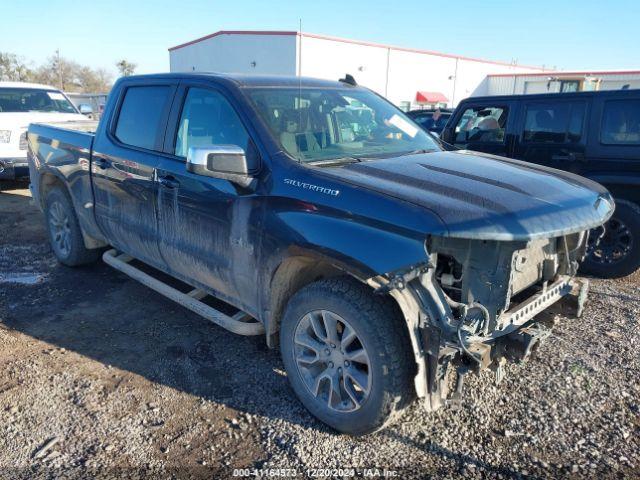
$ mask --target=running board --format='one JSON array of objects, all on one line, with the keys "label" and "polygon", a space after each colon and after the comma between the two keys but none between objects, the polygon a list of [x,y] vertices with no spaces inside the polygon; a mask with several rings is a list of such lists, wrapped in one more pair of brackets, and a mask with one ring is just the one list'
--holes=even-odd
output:
[{"label": "running board", "polygon": [[242,321],[252,318],[247,314],[241,311],[231,317],[200,301],[209,294],[199,289],[195,289],[187,293],[183,293],[133,266],[128,263],[134,259],[130,256],[125,254],[119,254],[114,248],[105,252],[102,258],[109,265],[173,301],[198,314],[210,321],[234,333],[247,336],[254,335],[260,335],[265,333],[264,326],[258,322],[250,322]]}]

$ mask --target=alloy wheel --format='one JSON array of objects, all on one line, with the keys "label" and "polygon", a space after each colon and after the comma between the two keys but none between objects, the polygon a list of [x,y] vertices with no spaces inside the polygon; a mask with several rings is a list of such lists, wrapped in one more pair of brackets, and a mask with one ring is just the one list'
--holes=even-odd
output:
[{"label": "alloy wheel", "polygon": [[71,251],[71,233],[70,220],[63,206],[60,202],[56,201],[49,206],[49,223],[54,245],[60,254],[65,257],[69,255]]},{"label": "alloy wheel", "polygon": [[605,225],[593,230],[590,235],[588,249],[588,254],[591,260],[597,263],[604,264],[613,264],[622,261],[632,249],[633,245],[633,236],[629,228],[621,221],[613,216]]},{"label": "alloy wheel", "polygon": [[326,310],[317,310],[308,313],[299,320],[294,337],[294,354],[298,371],[309,392],[319,401],[325,403],[329,409],[340,412],[349,412],[359,409],[367,399],[371,390],[372,375],[369,357],[364,345],[352,325],[336,313]]}]

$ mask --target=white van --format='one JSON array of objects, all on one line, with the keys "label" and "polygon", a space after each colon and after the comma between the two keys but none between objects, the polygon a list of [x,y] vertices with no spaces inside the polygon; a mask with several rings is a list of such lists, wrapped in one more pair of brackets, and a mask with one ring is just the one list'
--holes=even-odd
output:
[{"label": "white van", "polygon": [[60,90],[45,85],[17,82],[0,82],[0,179],[14,179],[28,176],[26,131],[30,123],[75,120],[86,119]]}]

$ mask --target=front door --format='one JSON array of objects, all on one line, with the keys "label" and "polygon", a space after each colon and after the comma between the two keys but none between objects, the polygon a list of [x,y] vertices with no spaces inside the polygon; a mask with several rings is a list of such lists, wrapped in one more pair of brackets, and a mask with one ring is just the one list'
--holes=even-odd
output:
[{"label": "front door", "polygon": [[584,168],[585,162],[585,131],[588,104],[586,100],[527,101],[522,111],[518,130],[519,134],[518,139],[514,146],[514,157],[518,159],[580,174]]},{"label": "front door", "polygon": [[133,86],[122,89],[115,124],[103,126],[94,149],[91,167],[93,182],[96,221],[101,230],[111,244],[118,249],[158,268],[164,268],[157,242],[156,192],[155,170],[159,162],[164,129],[175,87],[171,85],[158,85]]},{"label": "front door", "polygon": [[260,223],[256,197],[254,193],[227,180],[200,175],[186,171],[185,163],[189,147],[211,145],[235,145],[244,149],[247,155],[258,155],[242,122],[227,99],[217,90],[204,87],[191,87],[183,86],[179,95],[185,101],[176,103],[177,130],[170,145],[173,155],[162,160],[158,168],[159,245],[161,253],[171,273],[197,286],[204,286],[221,298],[248,312],[254,312],[258,290],[256,286],[258,266],[256,257]]}]

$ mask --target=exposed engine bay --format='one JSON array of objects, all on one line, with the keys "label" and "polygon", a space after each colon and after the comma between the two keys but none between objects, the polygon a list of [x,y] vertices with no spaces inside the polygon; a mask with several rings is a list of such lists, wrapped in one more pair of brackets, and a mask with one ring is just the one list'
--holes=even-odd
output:
[{"label": "exposed engine bay", "polygon": [[[503,375],[502,368],[505,361],[523,361],[550,332],[549,326],[538,315],[562,299],[571,299],[576,306],[575,315],[580,317],[588,288],[588,282],[574,278],[586,250],[588,231],[554,238],[507,242],[503,241],[457,239],[432,236],[425,243],[429,261],[391,275],[377,277],[370,282],[381,293],[388,292],[398,301],[409,324],[418,368],[416,386],[419,396],[424,396],[426,409],[435,410],[448,403],[456,403],[462,393],[464,376],[469,372],[492,368],[499,382]],[[452,372],[455,376],[454,389],[450,389]]]}]

